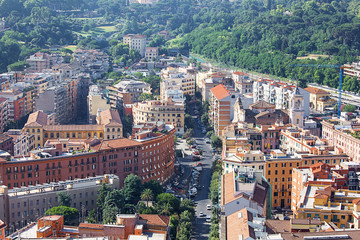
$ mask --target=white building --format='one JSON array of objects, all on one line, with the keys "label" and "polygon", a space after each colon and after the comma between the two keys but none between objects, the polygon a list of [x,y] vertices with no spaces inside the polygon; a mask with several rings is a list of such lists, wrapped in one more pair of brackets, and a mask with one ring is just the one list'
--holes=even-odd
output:
[{"label": "white building", "polygon": [[[291,99],[296,95],[302,95],[303,99],[302,107],[304,111],[304,115],[305,117],[309,116],[309,111],[310,103],[309,101],[310,93],[307,91],[294,85],[291,85],[287,83],[271,80],[263,79],[257,80],[259,81],[254,81],[253,88],[253,94],[254,102],[257,102],[261,100],[265,101],[269,103],[275,104],[277,109],[283,109],[288,110],[291,106]],[[298,100],[298,97],[295,98]]]},{"label": "white building", "polygon": [[124,44],[128,44],[130,49],[133,50],[137,50],[140,54],[140,55],[144,57],[145,56],[146,46],[146,37],[145,35],[135,34],[128,34],[124,36],[123,37],[123,42]]}]

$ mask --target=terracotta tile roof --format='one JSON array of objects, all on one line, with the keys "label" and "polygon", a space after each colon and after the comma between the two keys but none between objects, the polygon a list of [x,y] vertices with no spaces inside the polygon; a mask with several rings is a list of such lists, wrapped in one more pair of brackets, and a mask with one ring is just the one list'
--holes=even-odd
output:
[{"label": "terracotta tile roof", "polygon": [[95,229],[101,230],[102,228],[103,230],[103,225],[101,224],[96,224],[84,223],[80,223],[79,228]]},{"label": "terracotta tile roof", "polygon": [[41,111],[37,111],[35,112],[30,114],[27,123],[26,122],[25,126],[34,126],[38,125],[39,126],[43,126],[47,125],[47,114]]},{"label": "terracotta tile roof", "polygon": [[152,214],[139,214],[140,219],[148,221],[147,222],[147,224],[152,225],[164,226],[168,226],[170,221],[170,217],[168,216]]},{"label": "terracotta tile roof", "polygon": [[99,125],[92,125],[88,124],[90,125],[48,125],[44,126],[44,130],[47,131],[101,131],[103,130],[103,126]]},{"label": "terracotta tile roof", "polygon": [[240,75],[247,76],[249,75],[243,72],[234,72],[235,75]]},{"label": "terracotta tile roof", "polygon": [[218,100],[220,100],[229,96],[230,96],[230,93],[229,92],[223,84],[220,84],[215,87],[210,89],[210,90],[217,99]]},{"label": "terracotta tile roof", "polygon": [[303,90],[305,90],[313,94],[328,94],[328,92],[324,90],[312,87],[308,87]]},{"label": "terracotta tile roof", "polygon": [[290,230],[291,225],[290,224],[290,220],[266,220],[265,224],[266,228],[266,232],[270,233],[268,234],[273,234],[285,232],[290,232],[291,228]]},{"label": "terracotta tile roof", "polygon": [[104,150],[120,148],[131,147],[141,146],[142,144],[136,141],[125,138],[120,138],[118,139],[104,140],[100,143],[94,146],[93,148],[96,150]]},{"label": "terracotta tile roof", "polygon": [[257,102],[250,105],[249,104],[250,109],[275,109],[276,106],[273,104],[266,102],[262,100],[261,100]]},{"label": "terracotta tile roof", "polygon": [[114,110],[110,109],[103,111],[100,113],[101,123],[103,125],[110,125],[108,124],[117,125],[121,125],[122,123],[118,112]]}]

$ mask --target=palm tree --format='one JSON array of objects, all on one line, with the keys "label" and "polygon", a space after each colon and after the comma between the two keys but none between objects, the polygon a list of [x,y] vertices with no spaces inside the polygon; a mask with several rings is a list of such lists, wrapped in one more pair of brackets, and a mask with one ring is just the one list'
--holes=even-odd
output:
[{"label": "palm tree", "polygon": [[148,208],[148,201],[152,201],[153,199],[153,193],[151,189],[145,189],[141,194],[141,199],[142,201],[146,201],[146,204]]}]

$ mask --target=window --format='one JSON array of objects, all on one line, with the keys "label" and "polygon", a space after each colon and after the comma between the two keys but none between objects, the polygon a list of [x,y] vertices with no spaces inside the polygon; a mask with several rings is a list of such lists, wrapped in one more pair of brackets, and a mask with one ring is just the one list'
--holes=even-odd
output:
[{"label": "window", "polygon": [[311,218],[312,217],[311,214],[307,214],[307,218]]},{"label": "window", "polygon": [[[271,175],[271,171],[269,169],[268,171],[268,175]],[[228,168],[228,163],[227,166]]]},{"label": "window", "polygon": [[279,174],[278,173],[277,169],[276,171],[275,169],[275,175]]}]

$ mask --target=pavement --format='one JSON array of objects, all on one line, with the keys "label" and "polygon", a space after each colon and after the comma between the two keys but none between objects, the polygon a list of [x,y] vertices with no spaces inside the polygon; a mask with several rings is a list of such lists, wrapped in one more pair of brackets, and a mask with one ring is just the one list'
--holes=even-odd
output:
[{"label": "pavement", "polygon": [[[196,207],[195,218],[194,222],[193,227],[192,239],[203,240],[208,239],[210,230],[210,222],[206,222],[206,217],[200,217],[198,213],[202,212],[206,215],[211,216],[212,212],[206,209],[208,204],[212,205],[209,196],[209,190],[211,178],[211,168],[214,158],[212,153],[210,144],[205,144],[205,134],[202,134],[200,126],[195,121],[194,128],[195,136],[193,137],[196,141],[197,148],[203,150],[203,158],[198,162],[202,163],[203,170],[201,172],[199,179],[199,185],[201,188],[198,192],[197,196],[193,199],[195,203]],[[180,179],[182,180],[191,175],[191,168],[194,163],[190,154],[179,160],[181,164],[184,169],[184,174]],[[182,149],[187,148],[185,140],[179,140],[177,147],[177,149]]]}]

